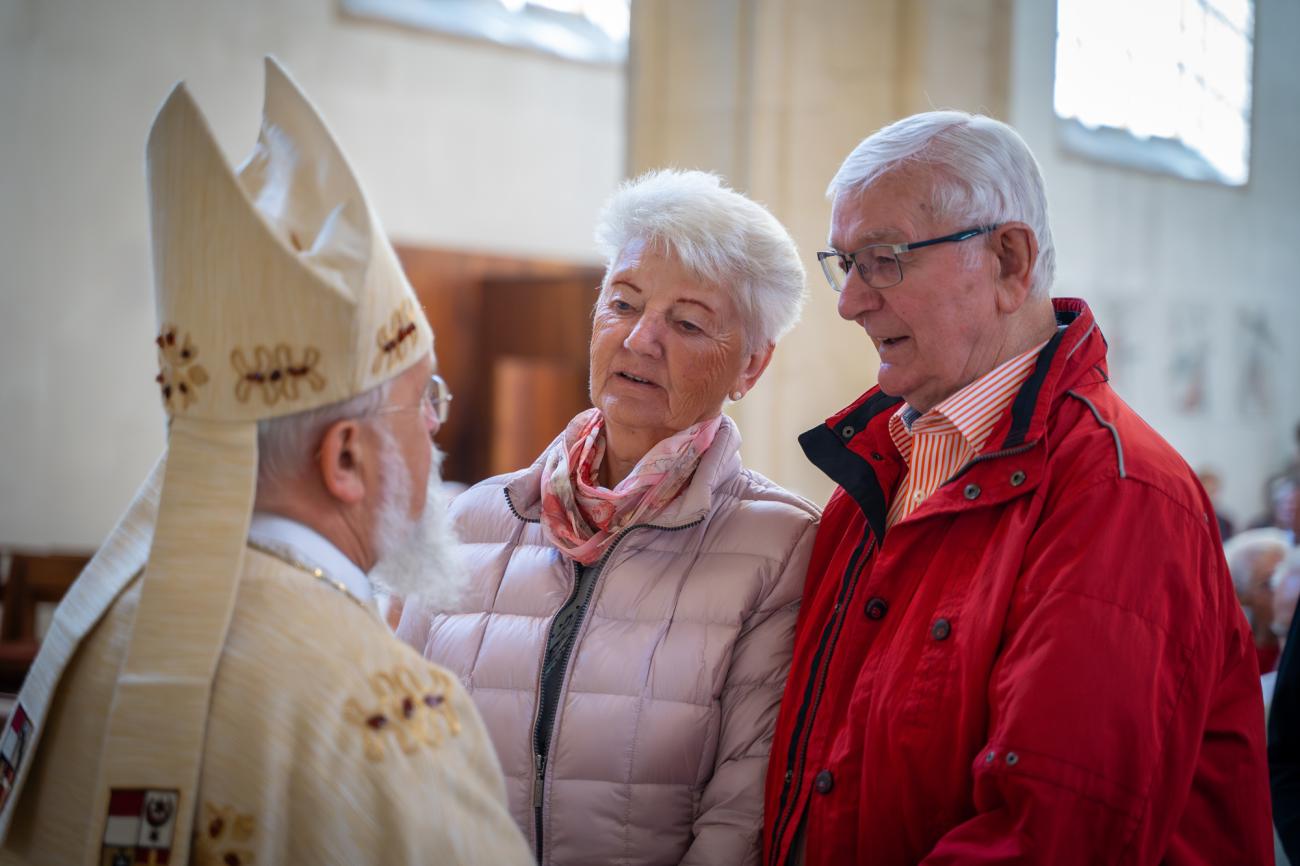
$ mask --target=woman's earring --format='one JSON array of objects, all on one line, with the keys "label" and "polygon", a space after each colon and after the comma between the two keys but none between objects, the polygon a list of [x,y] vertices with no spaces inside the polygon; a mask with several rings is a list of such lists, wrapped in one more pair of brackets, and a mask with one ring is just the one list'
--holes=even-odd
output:
[{"label": "woman's earring", "polygon": [[734,402],[739,401],[744,395],[742,391],[736,390],[729,395],[731,400]]}]

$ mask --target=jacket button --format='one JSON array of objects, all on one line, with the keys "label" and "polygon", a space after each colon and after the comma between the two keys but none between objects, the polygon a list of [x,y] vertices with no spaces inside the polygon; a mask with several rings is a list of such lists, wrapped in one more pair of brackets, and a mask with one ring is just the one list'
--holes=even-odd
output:
[{"label": "jacket button", "polygon": [[973,500],[979,497],[981,489],[977,484],[972,483],[965,486],[963,493],[967,500]]},{"label": "jacket button", "polygon": [[827,769],[822,769],[816,776],[814,780],[814,788],[817,793],[825,795],[829,793],[834,787],[834,778],[832,772]]},{"label": "jacket button", "polygon": [[934,640],[938,641],[942,641],[948,638],[951,632],[951,626],[950,621],[944,618],[939,618],[933,624],[931,634]]},{"label": "jacket button", "polygon": [[844,439],[851,439],[856,432],[856,429],[851,425],[846,425],[841,430],[841,434]]},{"label": "jacket button", "polygon": [[867,603],[865,610],[865,614],[869,619],[877,621],[883,619],[888,609],[888,604],[884,599],[877,597],[872,597]]},{"label": "jacket button", "polygon": [[1009,480],[1012,486],[1020,486],[1026,479],[1026,474],[1020,470],[1016,470],[1011,475]]}]

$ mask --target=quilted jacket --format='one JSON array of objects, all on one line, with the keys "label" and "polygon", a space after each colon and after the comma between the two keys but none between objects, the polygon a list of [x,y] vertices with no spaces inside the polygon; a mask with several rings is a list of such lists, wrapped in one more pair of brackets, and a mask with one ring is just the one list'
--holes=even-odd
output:
[{"label": "quilted jacket", "polygon": [[738,431],[726,417],[688,487],[651,525],[627,529],[605,555],[591,590],[564,673],[547,754],[536,755],[541,668],[552,620],[576,590],[576,565],[545,540],[539,527],[541,461],[520,472],[483,481],[456,499],[452,511],[474,581],[456,610],[434,611],[407,605],[397,634],[460,676],[483,716],[505,771],[510,809],[543,864],[742,864],[758,862],[763,782],[772,731],[790,660],[795,621],[818,514],[816,507],[740,466]]}]

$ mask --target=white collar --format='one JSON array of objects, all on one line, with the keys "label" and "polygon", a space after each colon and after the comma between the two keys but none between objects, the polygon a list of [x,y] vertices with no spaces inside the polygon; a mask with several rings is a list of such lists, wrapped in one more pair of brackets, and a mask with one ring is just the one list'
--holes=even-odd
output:
[{"label": "white collar", "polygon": [[306,525],[282,516],[265,512],[254,512],[250,523],[249,540],[259,545],[283,552],[311,567],[319,568],[329,578],[342,584],[349,593],[365,604],[370,605],[374,596],[368,576],[330,541]]}]

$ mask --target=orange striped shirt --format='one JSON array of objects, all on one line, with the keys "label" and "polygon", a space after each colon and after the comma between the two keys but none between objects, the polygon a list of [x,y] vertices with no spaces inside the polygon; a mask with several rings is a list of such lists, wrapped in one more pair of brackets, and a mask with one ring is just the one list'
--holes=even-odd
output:
[{"label": "orange striped shirt", "polygon": [[922,416],[905,403],[889,420],[889,432],[908,467],[887,517],[887,528],[904,519],[968,461],[980,452],[993,428],[1031,371],[1045,342],[1005,362],[944,400]]}]

